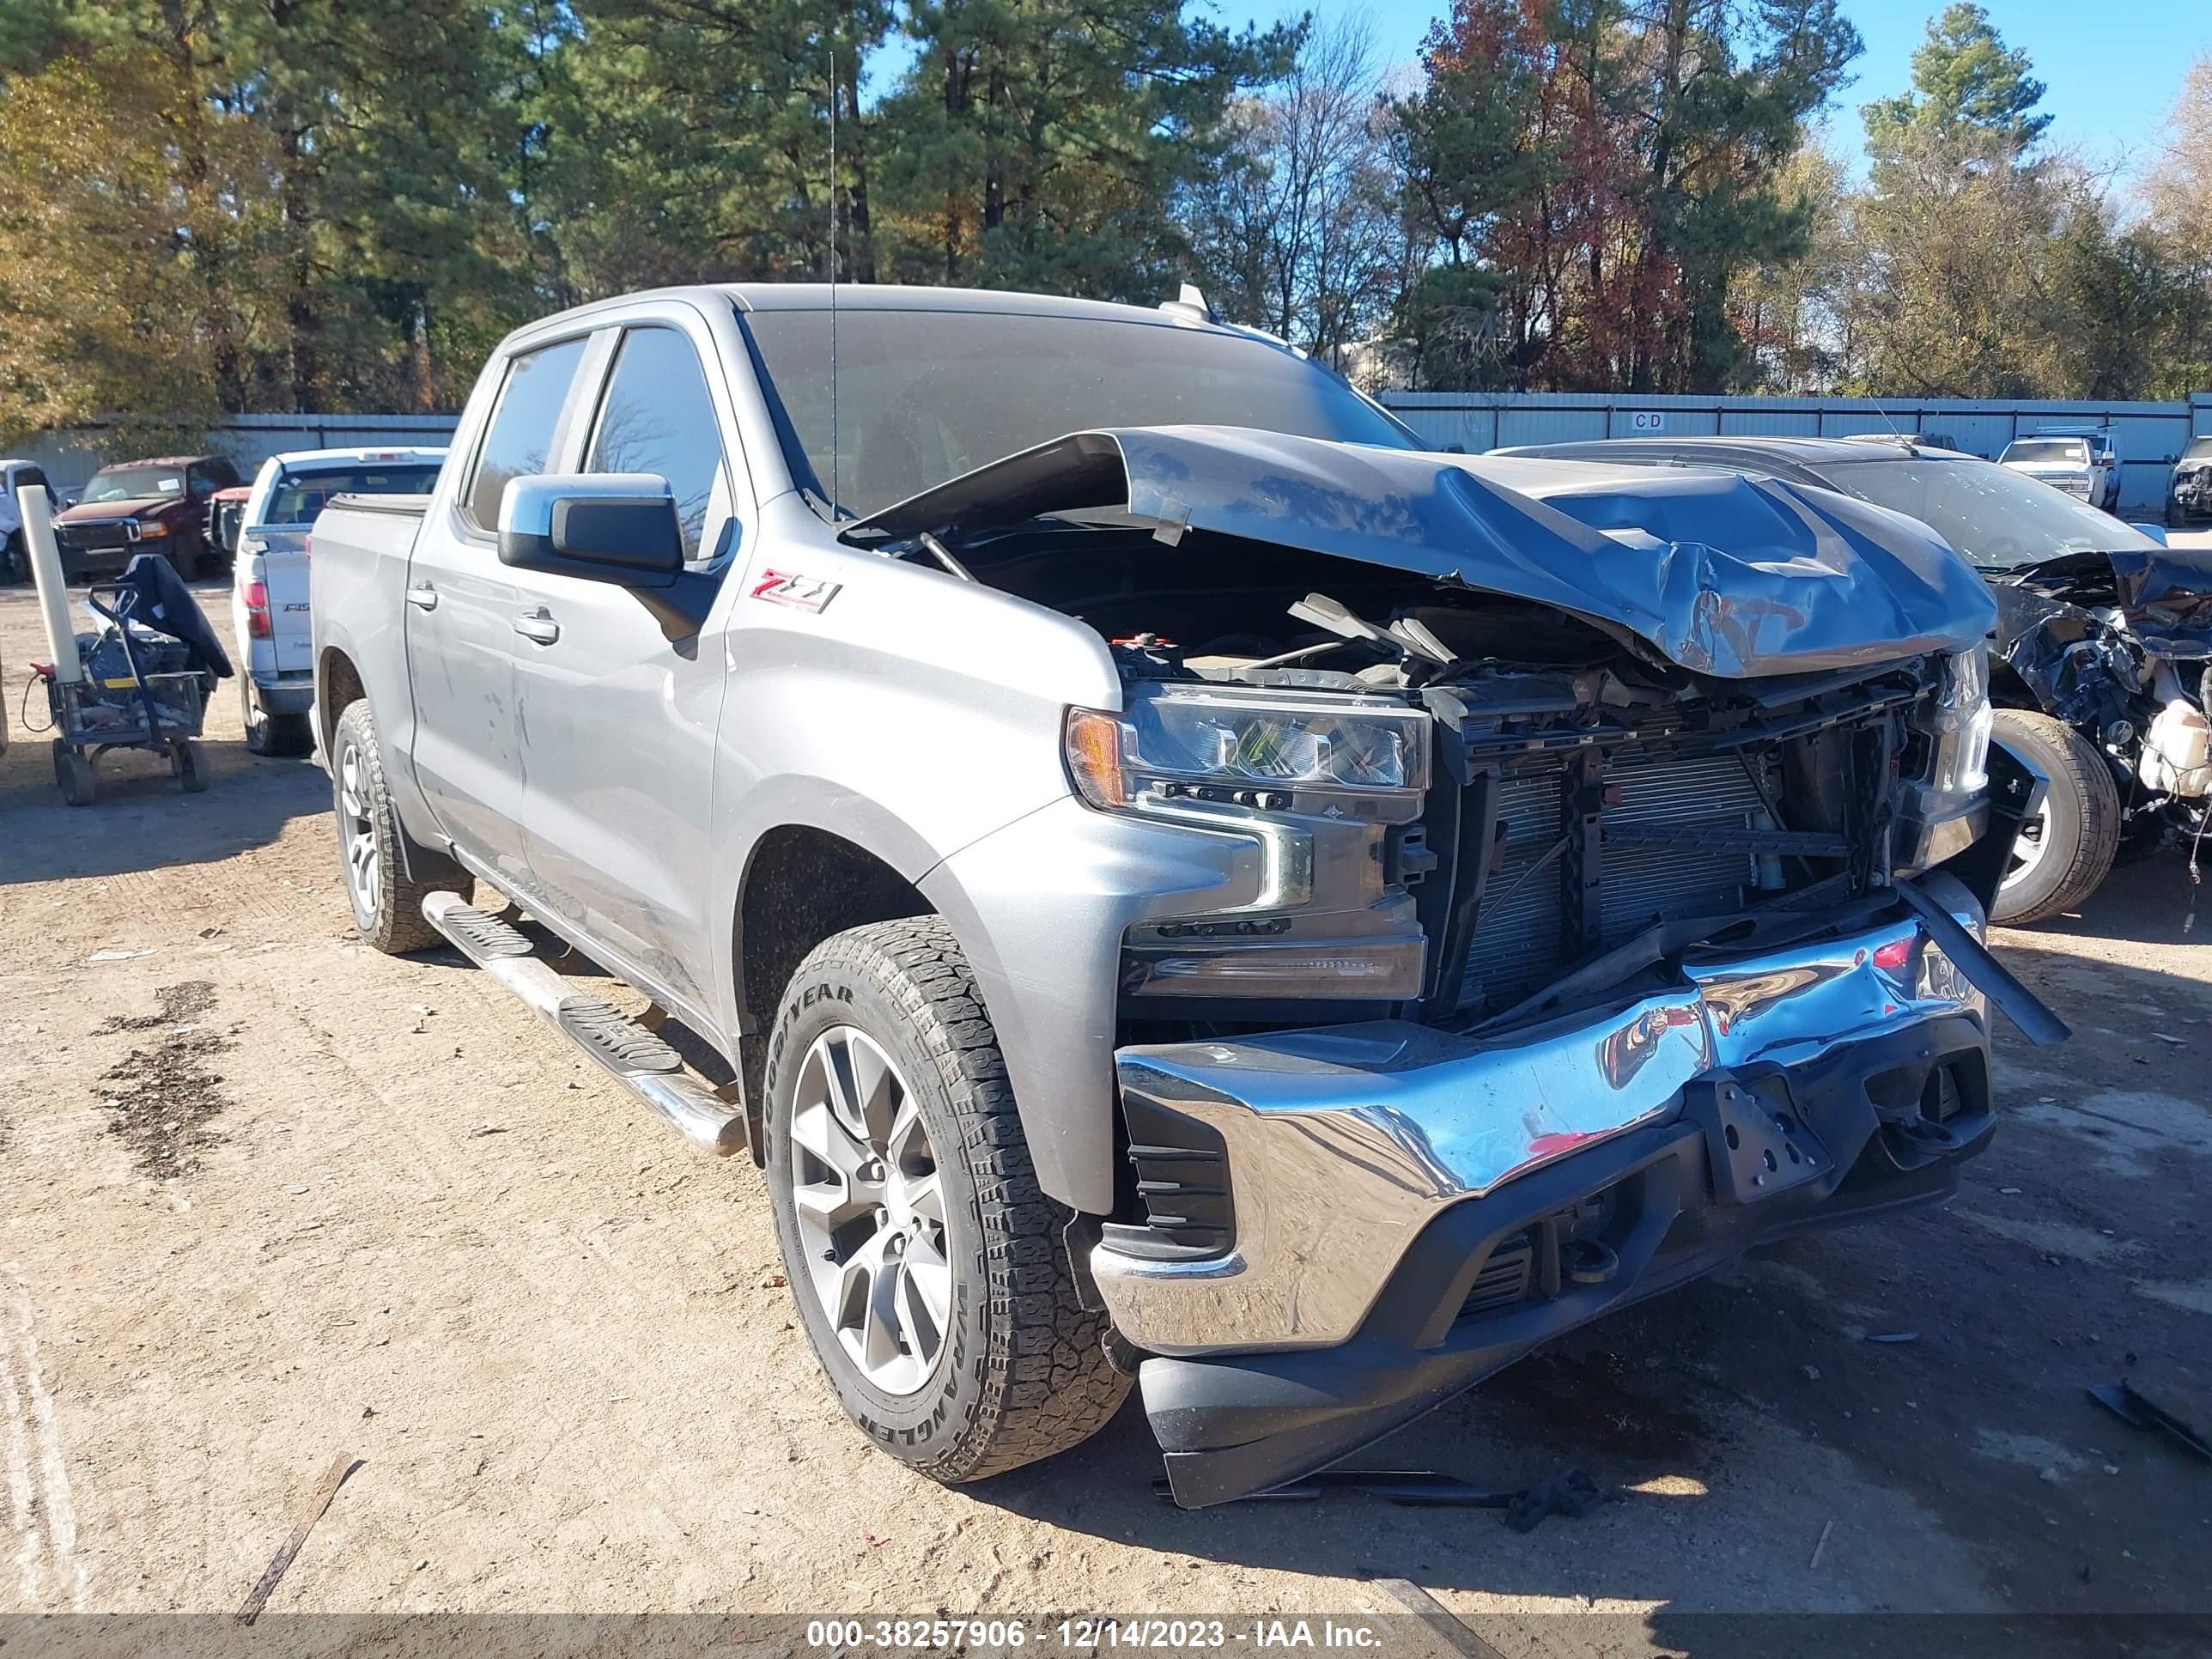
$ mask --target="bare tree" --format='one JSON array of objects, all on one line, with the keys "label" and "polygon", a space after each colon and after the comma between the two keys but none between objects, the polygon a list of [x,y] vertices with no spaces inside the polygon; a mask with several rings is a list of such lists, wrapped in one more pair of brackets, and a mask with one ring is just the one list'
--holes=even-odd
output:
[{"label": "bare tree", "polygon": [[2187,73],[2165,126],[2163,144],[2146,178],[2143,192],[2151,232],[2166,251],[2183,289],[2177,303],[2174,378],[2195,387],[2212,375],[2212,51],[2198,57]]},{"label": "bare tree", "polygon": [[1194,252],[1218,310],[1331,357],[1386,314],[1403,279],[1405,235],[1370,39],[1364,21],[1347,17],[1309,33],[1289,76],[1272,90],[1232,106],[1232,147],[1215,179],[1192,209]]}]

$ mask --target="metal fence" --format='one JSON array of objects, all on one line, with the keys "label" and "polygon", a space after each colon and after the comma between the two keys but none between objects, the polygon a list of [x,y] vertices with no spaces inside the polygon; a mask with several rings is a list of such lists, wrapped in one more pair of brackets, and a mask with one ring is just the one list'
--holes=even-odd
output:
[{"label": "metal fence", "polygon": [[[243,415],[229,416],[205,434],[205,451],[228,455],[246,478],[270,455],[297,450],[361,447],[439,447],[448,443],[459,417],[448,415]],[[96,426],[26,440],[11,448],[10,455],[38,462],[57,489],[71,493],[80,489],[100,465],[133,458],[134,443],[118,428]]]},{"label": "metal fence", "polygon": [[[1632,397],[1624,394],[1387,392],[1380,398],[1427,441],[1476,453],[1509,446],[1659,434],[1837,436],[1901,431],[1942,438],[1960,450],[1993,459],[2014,438],[2053,424],[2110,424],[2124,461],[2121,508],[2144,516],[2163,511],[2173,464],[2191,436],[2212,436],[2212,391],[2175,403],[1819,399],[1763,397]],[[448,442],[458,417],[441,415],[242,415],[230,417],[208,433],[208,447],[229,455],[247,475],[270,455],[291,450],[361,446],[435,446]],[[27,441],[18,453],[41,464],[58,487],[74,491],[104,462],[122,459],[116,432],[98,427]]]},{"label": "metal fence", "polygon": [[1993,459],[2014,438],[2057,425],[2109,424],[2123,463],[2121,511],[2151,517],[2163,512],[2174,463],[2191,436],[2212,435],[2212,392],[2173,403],[1784,398],[1771,397],[1633,397],[1625,394],[1385,392],[1380,399],[1430,442],[1478,453],[1496,447],[1644,435],[1845,436],[1895,431],[1925,434],[1967,453]]}]

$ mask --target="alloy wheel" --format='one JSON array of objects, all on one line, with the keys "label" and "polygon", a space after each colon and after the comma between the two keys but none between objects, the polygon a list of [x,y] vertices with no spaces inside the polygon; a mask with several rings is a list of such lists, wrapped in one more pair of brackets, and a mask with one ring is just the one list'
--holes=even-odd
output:
[{"label": "alloy wheel", "polygon": [[339,828],[346,878],[358,914],[372,918],[378,914],[381,894],[382,871],[374,826],[371,817],[364,757],[357,744],[347,743],[340,754],[338,771],[338,804]]},{"label": "alloy wheel", "polygon": [[875,1041],[856,1027],[839,1025],[817,1037],[801,1065],[793,1096],[790,1133],[793,1206],[811,1290],[843,1352],[871,1384],[889,1396],[912,1395],[927,1383],[947,1340],[952,1283],[944,1194],[936,1154],[917,1100],[892,1060]]},{"label": "alloy wheel", "polygon": [[2015,885],[2035,870],[2050,853],[2053,832],[2051,811],[2047,800],[2039,806],[2035,815],[2022,822],[2011,850],[2000,890]]}]

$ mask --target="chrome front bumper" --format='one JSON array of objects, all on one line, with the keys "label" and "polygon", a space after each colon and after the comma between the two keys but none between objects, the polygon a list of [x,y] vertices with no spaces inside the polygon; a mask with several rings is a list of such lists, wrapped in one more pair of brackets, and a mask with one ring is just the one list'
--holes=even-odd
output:
[{"label": "chrome front bumper", "polygon": [[[1842,1046],[1960,1013],[1984,1014],[1984,1001],[1917,916],[1908,914],[1854,929],[1844,937],[1749,954],[1705,953],[1685,963],[1681,984],[1596,1018],[1566,1017],[1516,1032],[1475,1038],[1395,1020],[1213,1041],[1121,1048],[1115,1060],[1123,1095],[1198,1121],[1221,1137],[1233,1196],[1235,1241],[1225,1255],[1158,1261],[1099,1244],[1091,1268],[1119,1331],[1138,1348],[1170,1356],[1334,1346],[1352,1336],[1413,1241],[1440,1212],[1633,1128],[1677,1116],[1686,1085],[1756,1065],[1788,1068],[1815,1062]],[[1976,938],[1984,920],[1960,886],[1947,882],[1944,902]]]}]

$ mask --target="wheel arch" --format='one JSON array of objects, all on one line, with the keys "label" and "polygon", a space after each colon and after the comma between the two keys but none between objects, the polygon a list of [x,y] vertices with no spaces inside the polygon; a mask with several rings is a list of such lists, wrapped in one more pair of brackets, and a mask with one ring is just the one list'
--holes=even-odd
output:
[{"label": "wheel arch", "polygon": [[733,989],[737,1010],[736,1059],[748,1121],[748,1142],[757,1163],[762,1155],[768,1040],[783,990],[809,951],[834,934],[872,922],[936,913],[934,906],[892,861],[868,846],[814,822],[793,819],[776,823],[754,840],[740,876],[731,920],[730,942]]}]

